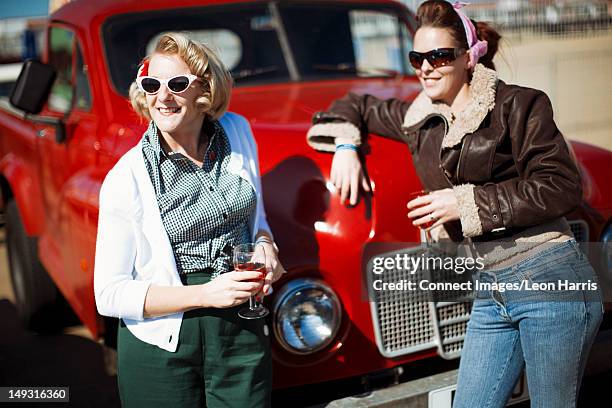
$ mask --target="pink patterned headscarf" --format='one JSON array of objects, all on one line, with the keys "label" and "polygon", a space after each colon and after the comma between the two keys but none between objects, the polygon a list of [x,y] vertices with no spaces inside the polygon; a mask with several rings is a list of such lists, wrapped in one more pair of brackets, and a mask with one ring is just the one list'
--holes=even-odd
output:
[{"label": "pink patterned headscarf", "polygon": [[462,21],[465,31],[471,57],[470,68],[473,68],[482,56],[486,55],[488,48],[488,42],[486,41],[478,40],[475,26],[472,22],[461,9],[465,6],[469,5],[471,3],[454,2],[453,7]]}]

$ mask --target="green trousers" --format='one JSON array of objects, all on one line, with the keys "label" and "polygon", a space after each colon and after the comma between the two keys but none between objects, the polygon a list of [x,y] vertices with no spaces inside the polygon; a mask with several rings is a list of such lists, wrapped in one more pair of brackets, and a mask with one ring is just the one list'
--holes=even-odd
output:
[{"label": "green trousers", "polygon": [[[243,305],[234,308],[222,309],[207,308],[185,312],[181,327],[177,351],[169,352],[137,339],[120,320],[118,336],[118,383],[123,408],[140,407],[233,407],[237,408],[258,407],[269,407],[272,381],[269,332],[265,319],[245,320],[236,314]],[[183,282],[189,285],[206,283],[211,279],[208,273],[187,274]]]}]

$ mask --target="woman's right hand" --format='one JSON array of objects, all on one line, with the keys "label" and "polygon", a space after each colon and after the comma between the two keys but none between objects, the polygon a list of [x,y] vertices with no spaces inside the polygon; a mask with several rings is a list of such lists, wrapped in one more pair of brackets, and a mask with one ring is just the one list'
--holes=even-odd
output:
[{"label": "woman's right hand", "polygon": [[356,205],[360,186],[367,192],[371,191],[370,186],[363,170],[362,165],[357,152],[349,149],[342,149],[335,152],[332,163],[330,178],[331,183],[340,191],[340,200],[343,205],[348,197],[350,197],[349,201],[350,205]]},{"label": "woman's right hand", "polygon": [[254,271],[231,271],[220,275],[209,282],[202,285],[201,290],[202,307],[229,308],[243,303],[247,301],[251,295],[257,294],[262,288],[264,275],[260,272]]}]

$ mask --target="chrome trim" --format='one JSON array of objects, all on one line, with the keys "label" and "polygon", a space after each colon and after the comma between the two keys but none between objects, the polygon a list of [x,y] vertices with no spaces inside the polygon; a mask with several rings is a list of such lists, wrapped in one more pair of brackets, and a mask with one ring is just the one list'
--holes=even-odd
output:
[{"label": "chrome trim", "polygon": [[278,37],[281,50],[285,60],[291,80],[295,82],[299,80],[300,76],[291,46],[282,17],[278,8],[278,2],[270,2],[268,5],[268,9],[274,20],[274,24]]}]

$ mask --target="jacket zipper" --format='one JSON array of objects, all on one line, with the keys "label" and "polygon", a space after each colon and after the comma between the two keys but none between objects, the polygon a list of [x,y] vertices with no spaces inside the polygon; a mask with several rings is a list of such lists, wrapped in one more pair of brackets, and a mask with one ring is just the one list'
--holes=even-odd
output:
[{"label": "jacket zipper", "polygon": [[[461,146],[459,160],[458,159],[456,178],[460,184],[460,177],[461,167],[464,156],[464,151],[466,147],[465,138],[467,137],[464,135]],[[446,117],[440,114],[435,114],[443,120],[445,127],[445,137],[449,129],[449,125]],[[454,185],[450,180],[447,174],[445,169],[443,169],[443,173],[450,187],[453,187]],[[440,167],[442,162],[442,153],[443,149],[441,146],[439,154]]]},{"label": "jacket zipper", "polygon": [[461,177],[460,179],[460,174],[462,167],[462,163],[464,156],[464,150],[468,148],[465,146],[469,144],[467,138],[468,140],[469,135],[465,135],[462,141],[462,146],[460,152],[460,154],[457,167],[457,173],[456,178],[458,183],[462,185]]},{"label": "jacket zipper", "polygon": [[[445,178],[447,182],[452,189],[453,185],[446,173],[446,169],[442,169],[442,155],[443,147],[440,148],[439,157],[439,165]],[[445,127],[444,138],[448,132],[449,128],[449,125],[447,120],[444,116],[440,114],[436,114],[436,116],[438,116],[442,119],[445,126]],[[461,158],[461,152],[460,157],[459,161]],[[463,147],[462,145],[462,149],[463,151]]]}]

